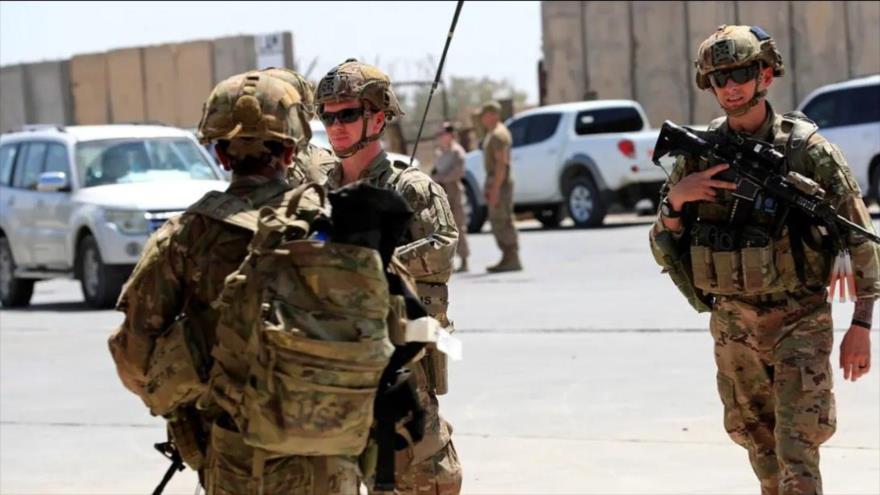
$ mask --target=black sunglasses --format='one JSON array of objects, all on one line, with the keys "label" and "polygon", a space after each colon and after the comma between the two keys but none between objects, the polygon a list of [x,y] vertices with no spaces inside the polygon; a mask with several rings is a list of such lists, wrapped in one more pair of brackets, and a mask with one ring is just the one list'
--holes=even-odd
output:
[{"label": "black sunglasses", "polygon": [[334,121],[337,121],[342,124],[349,124],[354,122],[363,116],[365,111],[364,107],[359,107],[355,108],[348,108],[335,112],[323,112],[318,116],[326,128],[333,125]]},{"label": "black sunglasses", "polygon": [[742,67],[731,69],[724,69],[715,71],[709,74],[708,76],[713,85],[718,88],[723,88],[731,78],[736,84],[743,84],[755,78],[759,71],[759,67],[757,64],[753,64],[746,67]]}]

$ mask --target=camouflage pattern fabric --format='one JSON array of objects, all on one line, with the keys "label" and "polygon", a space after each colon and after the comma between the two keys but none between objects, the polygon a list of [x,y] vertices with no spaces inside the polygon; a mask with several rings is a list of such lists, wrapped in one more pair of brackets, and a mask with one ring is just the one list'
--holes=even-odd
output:
[{"label": "camouflage pattern fabric", "polygon": [[308,182],[312,182],[320,184],[325,184],[327,180],[327,172],[338,165],[339,160],[332,151],[326,149],[310,143],[308,147],[298,152],[295,158],[294,164],[287,169],[287,178],[289,183],[294,187]]},{"label": "camouflage pattern fabric", "polygon": [[259,451],[247,445],[240,434],[215,423],[211,431],[212,443],[208,453],[206,480],[207,495],[359,495],[360,476],[356,456],[306,456],[266,457],[258,466],[261,471],[258,481],[254,479],[254,460]]},{"label": "camouflage pattern fabric", "polygon": [[[455,222],[443,189],[425,174],[402,163],[390,163],[384,151],[369,164],[359,179],[377,187],[396,189],[415,213],[407,236],[395,254],[416,280],[417,290],[430,315],[436,318],[444,325],[450,325],[447,315],[448,301],[446,285],[453,270],[452,262],[458,236]],[[399,453],[396,466],[399,479],[413,482],[406,490],[399,489],[400,495],[418,495],[457,494],[461,483],[461,468],[451,440],[452,426],[440,416],[435,377],[445,378],[445,369],[438,361],[441,354],[429,351],[428,356],[411,367],[421,401],[426,410],[426,425],[425,438],[410,451]],[[343,169],[341,163],[327,171],[329,189],[342,186]],[[441,493],[438,486],[454,487]],[[438,473],[437,478],[431,478],[424,473]],[[425,296],[439,292],[440,296]]]},{"label": "camouflage pattern fabric", "polygon": [[[763,494],[822,494],[818,447],[835,432],[835,414],[829,357],[833,339],[830,307],[825,301],[831,253],[818,252],[805,245],[805,284],[795,275],[788,231],[784,230],[781,238],[772,240],[773,249],[767,258],[775,260],[778,276],[770,279],[767,286],[753,294],[742,291],[715,296],[710,325],[715,344],[719,391],[725,410],[724,425],[733,440],[747,449],[754,470],[761,483]],[[859,189],[840,151],[817,133],[807,141],[805,153],[790,154],[788,168],[816,181],[826,190],[826,196],[843,216],[869,229],[873,228]],[[851,252],[859,297],[876,298],[880,295],[880,257],[874,243],[851,235],[846,241]],[[768,117],[754,136],[782,148],[786,143],[785,120],[767,104]],[[733,202],[729,191],[719,191],[717,203],[700,202],[697,206],[697,217],[710,220],[727,219]],[[711,164],[679,159],[661,192],[663,196],[687,174],[708,168]],[[666,229],[659,214],[651,230],[651,248],[657,262],[663,266],[663,257],[653,237]],[[749,225],[767,225],[770,219],[764,211],[756,209],[749,220]],[[722,134],[732,132],[720,119],[709,127]],[[672,233],[678,239],[682,233]]]},{"label": "camouflage pattern fabric", "polygon": [[836,427],[835,407],[830,359],[833,337],[830,305],[824,300],[824,293],[804,296],[788,296],[769,302],[761,295],[753,299],[722,296],[714,304],[710,327],[715,343],[718,389],[724,408],[724,426],[733,441],[747,449],[752,467],[761,484],[762,494],[811,495],[823,493],[819,468],[819,446],[831,437]]},{"label": "camouflage pattern fabric", "polygon": [[[518,247],[518,233],[514,224],[513,186],[514,180],[512,176],[511,164],[507,165],[507,175],[502,182],[497,203],[493,206],[489,206],[489,218],[497,245],[503,251],[516,251]],[[503,123],[499,122],[491,132],[487,133],[482,145],[484,161],[486,172],[486,188],[493,184],[497,166],[495,157],[495,153],[502,150],[510,150],[512,143],[512,137],[508,129]]]}]

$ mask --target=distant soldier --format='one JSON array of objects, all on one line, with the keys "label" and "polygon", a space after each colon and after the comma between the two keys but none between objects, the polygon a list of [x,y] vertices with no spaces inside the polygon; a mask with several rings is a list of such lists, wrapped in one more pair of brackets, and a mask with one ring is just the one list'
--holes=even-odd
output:
[{"label": "distant soldier", "polygon": [[[328,172],[328,187],[332,189],[358,182],[399,192],[414,212],[409,231],[394,256],[403,263],[416,281],[418,294],[429,314],[451,331],[452,327],[447,315],[448,303],[448,281],[453,269],[453,260],[458,234],[446,195],[442,188],[421,171],[402,162],[391,162],[383,150],[379,140],[388,122],[402,114],[389,77],[376,67],[350,59],[326,73],[315,90],[318,113],[327,131],[330,142],[342,163]],[[430,347],[427,355],[412,367],[420,398],[427,414],[424,438],[405,454],[397,456],[397,489],[401,495],[454,495],[459,493],[461,485],[461,467],[451,439],[452,428],[439,414],[438,396],[447,392],[446,356]]]},{"label": "distant soldier", "polygon": [[[732,193],[738,185],[712,177],[728,168],[727,164],[680,158],[662,191],[661,210],[649,236],[655,259],[691,297],[689,301],[698,311],[711,311],[710,331],[714,339],[718,389],[724,408],[724,426],[732,440],[747,449],[752,467],[760,482],[762,494],[813,495],[822,493],[818,448],[835,433],[836,421],[830,358],[833,341],[832,316],[826,288],[836,253],[830,243],[841,242],[844,253],[850,253],[856,300],[853,318],[840,347],[840,365],[845,379],[857,380],[870,369],[870,330],[875,299],[880,295],[880,264],[877,247],[863,236],[852,234],[831,240],[827,232],[793,209],[786,216],[773,196],[753,202],[740,201]],[[859,189],[839,149],[816,132],[817,126],[798,111],[779,115],[764,98],[775,77],[784,75],[783,62],[772,38],[759,27],[721,26],[700,45],[696,62],[696,86],[712,93],[726,116],[710,122],[708,131],[723,136],[745,136],[768,142],[786,156],[787,172],[796,172],[819,183],[839,214],[869,230],[873,228]],[[680,273],[679,252],[691,268]]]},{"label": "distant soldier", "polygon": [[511,157],[512,137],[510,131],[500,120],[501,105],[496,101],[490,101],[482,106],[480,117],[485,133],[482,146],[486,175],[484,193],[489,212],[489,218],[495,240],[502,253],[502,258],[498,264],[487,267],[488,272],[520,271],[522,267],[519,256],[518,234],[515,225],[513,194],[514,184],[511,167]]},{"label": "distant soldier", "polygon": [[463,205],[464,196],[464,190],[462,182],[465,174],[464,166],[465,150],[458,142],[455,135],[456,128],[452,123],[444,122],[437,136],[438,155],[436,158],[432,178],[444,188],[459,232],[457,252],[462,262],[456,272],[467,272],[469,251],[466,234],[467,228]]}]

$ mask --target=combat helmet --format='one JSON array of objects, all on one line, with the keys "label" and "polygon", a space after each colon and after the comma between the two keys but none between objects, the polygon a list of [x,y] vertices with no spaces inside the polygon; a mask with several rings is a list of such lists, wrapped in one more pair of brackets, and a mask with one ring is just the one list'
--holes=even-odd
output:
[{"label": "combat helmet", "polygon": [[[325,103],[354,99],[368,103],[371,108],[381,111],[385,114],[386,124],[393,121],[398,117],[404,115],[398,100],[391,87],[391,79],[379,69],[371,65],[359,62],[355,59],[351,58],[330,70],[319,82],[316,90],[315,99],[318,113],[322,112]],[[380,132],[371,136],[366,136],[368,115],[366,112],[363,117],[364,123],[362,134],[359,142],[345,150],[334,150],[338,157],[345,158],[352,155],[364,147],[370,142],[377,140],[384,131],[384,125]]]},{"label": "combat helmet", "polygon": [[[709,74],[718,70],[729,69],[748,66],[757,62],[763,67],[772,67],[774,77],[781,77],[785,73],[781,55],[777,49],[774,40],[762,28],[755,26],[736,26],[720,25],[715,32],[702,42],[698,50],[697,58],[694,62],[696,70],[696,85],[701,89],[707,89],[711,87]],[[744,113],[766,95],[766,91],[762,90],[756,93],[738,114]],[[760,77],[760,70],[756,76]]]},{"label": "combat helmet", "polygon": [[258,71],[251,71],[228,78],[217,85],[203,105],[203,113],[196,135],[202,144],[220,140],[230,140],[227,154],[239,158],[271,154],[271,150],[264,144],[268,141],[277,141],[289,147],[296,147],[305,137],[303,126],[298,112],[302,99],[295,87],[283,80]]},{"label": "combat helmet", "polygon": [[298,108],[298,112],[303,125],[303,129],[305,137],[305,142],[298,143],[300,148],[304,148],[308,143],[312,135],[310,124],[311,120],[316,119],[316,111],[313,86],[303,76],[292,70],[285,68],[270,67],[261,71],[286,82],[294,86],[301,98],[301,102]]}]

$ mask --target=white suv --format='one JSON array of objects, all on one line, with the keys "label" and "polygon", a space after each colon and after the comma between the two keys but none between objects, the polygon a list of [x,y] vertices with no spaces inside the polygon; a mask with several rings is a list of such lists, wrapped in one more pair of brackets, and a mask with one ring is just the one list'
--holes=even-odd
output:
[{"label": "white suv", "polygon": [[823,136],[841,149],[864,195],[880,202],[880,74],[820,87],[808,95],[798,108],[818,125]]},{"label": "white suv", "polygon": [[228,186],[213,160],[187,131],[170,127],[147,125],[105,125],[101,126],[28,126],[23,131],[0,135],[0,302],[6,307],[29,305],[35,281],[52,278],[75,278],[80,280],[86,302],[92,307],[108,307],[113,305],[123,284],[137,261],[150,234],[169,218],[180,213],[209,190],[223,190]]}]

